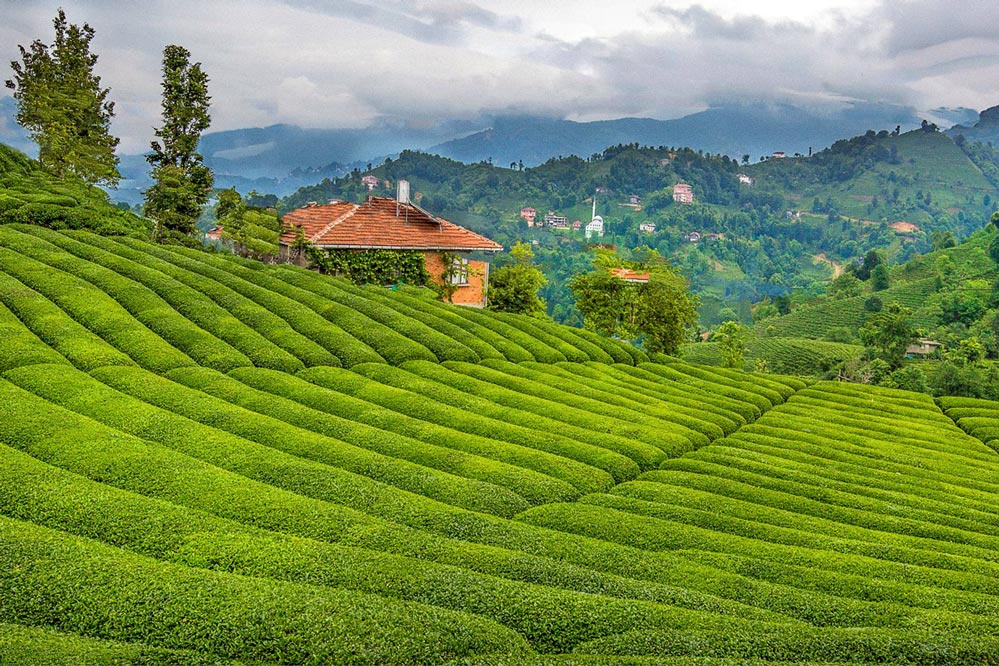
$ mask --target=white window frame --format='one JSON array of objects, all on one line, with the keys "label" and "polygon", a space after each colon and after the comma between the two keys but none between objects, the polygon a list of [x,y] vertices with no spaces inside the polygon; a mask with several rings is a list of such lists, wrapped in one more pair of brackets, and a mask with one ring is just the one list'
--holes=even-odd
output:
[{"label": "white window frame", "polygon": [[449,279],[452,286],[469,286],[469,260],[463,257],[455,257],[452,263],[451,272]]}]

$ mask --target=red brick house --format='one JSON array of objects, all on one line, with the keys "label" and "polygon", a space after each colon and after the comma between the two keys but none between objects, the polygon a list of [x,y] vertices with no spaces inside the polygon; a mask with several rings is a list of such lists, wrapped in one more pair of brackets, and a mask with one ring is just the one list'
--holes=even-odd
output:
[{"label": "red brick house", "polygon": [[451,300],[458,304],[484,307],[489,269],[489,262],[469,260],[464,256],[473,251],[492,253],[502,251],[503,247],[489,239],[448,221],[434,216],[414,204],[400,202],[396,199],[369,196],[363,204],[344,202],[308,206],[283,214],[285,230],[280,239],[280,260],[286,262],[300,260],[293,246],[300,226],[306,242],[319,248],[334,250],[369,250],[374,249],[422,252],[427,270],[438,284],[445,279],[445,255],[458,255],[451,283],[456,289]]}]

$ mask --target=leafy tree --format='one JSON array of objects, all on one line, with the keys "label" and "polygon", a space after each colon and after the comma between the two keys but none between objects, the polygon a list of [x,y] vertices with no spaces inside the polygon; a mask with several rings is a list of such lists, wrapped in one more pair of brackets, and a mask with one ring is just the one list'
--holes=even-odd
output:
[{"label": "leafy tree", "polygon": [[191,64],[189,52],[181,46],[169,45],[164,50],[163,58],[162,105],[163,125],[154,132],[160,140],[151,142],[152,153],[146,158],[152,166],[152,177],[155,183],[145,194],[145,213],[157,221],[156,236],[161,239],[193,236],[196,222],[211,193],[214,180],[211,170],[203,164],[203,159],[196,149],[202,132],[210,126],[208,80],[199,63]]},{"label": "leafy tree", "polygon": [[944,295],[940,301],[940,323],[945,324],[959,322],[970,326],[981,317],[987,309],[985,304],[978,295],[962,291],[956,291]]},{"label": "leafy tree", "polygon": [[883,264],[883,256],[876,250],[870,250],[865,255],[861,265],[853,269],[857,278],[863,281],[867,281],[871,276],[874,269],[878,266]]},{"label": "leafy tree", "polygon": [[887,289],[890,284],[890,277],[887,268],[884,264],[878,264],[871,272],[871,278],[870,280],[873,291],[881,291]]},{"label": "leafy tree", "polygon": [[39,161],[46,170],[60,178],[73,174],[88,183],[115,186],[120,178],[115,150],[120,140],[110,134],[110,123],[114,113],[114,103],[108,99],[110,88],[100,88],[100,77],[92,73],[98,57],[89,50],[95,30],[85,23],[82,27],[68,23],[64,11],[60,8],[53,22],[55,29],[55,40],[51,47],[36,39],[28,48],[19,45],[21,61],[11,61],[14,77],[5,82],[7,88],[14,90],[13,95],[18,104],[17,122],[27,129],[39,148]]},{"label": "leafy tree", "polygon": [[883,307],[883,303],[880,297],[873,295],[865,300],[864,305],[864,309],[869,312],[880,312]]},{"label": "leafy tree", "polygon": [[985,358],[985,349],[980,340],[975,336],[961,339],[956,346],[945,352],[945,360],[960,365],[976,364]]},{"label": "leafy tree", "polygon": [[791,309],[791,297],[785,293],[774,298],[773,302],[777,309],[780,315],[785,315],[790,313]]},{"label": "leafy tree", "polygon": [[994,262],[999,263],[999,234],[998,234],[992,238],[988,247],[988,252],[989,256]]},{"label": "leafy tree", "polygon": [[233,245],[233,249],[237,254],[241,254],[246,242],[246,228],[245,215],[246,207],[242,198],[235,188],[220,191],[214,213],[218,222],[222,227],[222,239],[227,241]]},{"label": "leafy tree", "polygon": [[493,271],[489,281],[488,293],[489,309],[538,316],[543,316],[545,312],[545,301],[538,296],[538,291],[546,285],[547,281],[542,272],[533,265],[534,254],[529,244],[517,242],[509,253],[516,263],[501,267]]},{"label": "leafy tree", "polygon": [[981,397],[983,393],[983,378],[979,369],[974,365],[967,365],[943,362],[931,378],[930,385],[931,390],[934,395],[946,395],[970,397]]},{"label": "leafy tree", "polygon": [[723,367],[742,369],[747,348],[746,342],[749,330],[744,326],[734,321],[726,321],[717,330],[715,336],[720,343]]},{"label": "leafy tree", "polygon": [[834,299],[841,299],[860,295],[863,290],[863,286],[860,280],[855,276],[849,272],[845,272],[830,282],[826,292]]},{"label": "leafy tree", "polygon": [[908,346],[917,340],[917,332],[911,321],[912,311],[895,303],[891,303],[881,311],[871,316],[860,330],[860,337],[865,346],[871,348],[877,357],[888,363],[891,368],[896,368],[900,366]]},{"label": "leafy tree", "polygon": [[[625,262],[611,251],[599,251],[595,260],[596,270],[574,276],[568,284],[576,299],[577,307],[583,316],[585,326],[604,335],[633,339],[643,336],[643,345],[648,351],[675,354],[687,337],[687,328],[696,325],[699,299],[691,294],[686,280],[654,250],[647,250],[640,261]],[[613,268],[625,268],[650,274],[647,282],[629,282],[614,274]]]},{"label": "leafy tree", "polygon": [[917,392],[928,392],[929,389],[926,376],[921,369],[913,365],[907,365],[892,372],[886,379],[881,381],[881,384],[888,387]]}]

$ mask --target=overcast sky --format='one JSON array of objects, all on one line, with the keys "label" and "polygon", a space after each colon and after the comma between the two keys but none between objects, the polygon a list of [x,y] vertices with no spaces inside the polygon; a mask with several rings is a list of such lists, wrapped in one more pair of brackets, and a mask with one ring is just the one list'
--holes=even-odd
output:
[{"label": "overcast sky", "polygon": [[[126,153],[145,150],[159,121],[160,57],[165,44],[185,45],[209,75],[214,130],[288,123],[321,128],[361,128],[385,119],[417,124],[503,113],[531,113],[585,121],[637,115],[669,120],[720,102],[773,100],[818,105],[864,100],[910,105],[919,110],[962,106],[980,109],[999,103],[999,5],[993,0],[756,0],[705,0],[694,4],[680,0],[408,0],[152,0],[66,0],[61,3],[71,23],[88,22],[97,32],[91,48],[100,56],[97,69],[117,105],[114,126]],[[51,40],[57,3],[28,0],[0,0],[0,58],[5,63],[18,57],[17,44]]]}]

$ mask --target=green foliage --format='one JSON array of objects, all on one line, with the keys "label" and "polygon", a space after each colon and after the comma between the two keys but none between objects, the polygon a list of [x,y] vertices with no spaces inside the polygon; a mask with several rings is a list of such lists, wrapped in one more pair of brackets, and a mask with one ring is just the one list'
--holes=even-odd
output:
[{"label": "green foliage", "polygon": [[[265,260],[272,260],[279,255],[279,238],[283,228],[280,218],[275,211],[252,207],[246,204],[234,188],[220,191],[215,211],[215,217],[222,229],[221,237],[237,255]],[[299,228],[294,245],[296,251],[305,247],[304,232]]]},{"label": "green foliage", "polygon": [[911,321],[912,311],[895,303],[891,303],[881,311],[872,315],[860,331],[860,337],[864,345],[874,350],[876,354],[893,368],[899,367],[905,354],[906,348],[917,340],[917,333]]},{"label": "green foliage", "polygon": [[157,221],[154,238],[166,241],[176,241],[194,235],[196,222],[212,191],[214,176],[197,151],[201,133],[210,126],[208,80],[199,63],[190,64],[190,52],[181,46],[169,45],[164,48],[162,68],[162,126],[154,131],[159,141],[151,142],[152,153],[146,158],[152,167],[154,185],[144,192],[145,200],[144,213]]},{"label": "green foliage", "polygon": [[863,286],[859,278],[851,273],[844,273],[833,280],[827,287],[827,294],[834,299],[843,299],[857,296],[861,294],[863,290]]},{"label": "green foliage", "polygon": [[[660,352],[674,354],[687,338],[689,328],[696,324],[698,299],[689,293],[689,286],[682,276],[651,250],[646,261],[625,262],[611,253],[597,254],[594,262],[598,268],[590,273],[576,275],[569,284],[587,327],[605,336],[632,339],[642,336],[644,348],[651,353]],[[649,273],[649,279],[644,282],[629,282],[610,272],[614,267]]]},{"label": "green foliage", "polygon": [[723,367],[742,369],[747,348],[748,329],[735,321],[725,321],[717,330],[715,334],[720,344],[722,363]]},{"label": "green foliage", "polygon": [[424,256],[421,252],[413,251],[378,250],[340,250],[320,248],[309,246],[306,251],[311,266],[326,274],[345,277],[356,284],[374,284],[381,285],[402,283],[417,286],[424,286],[430,282],[431,276],[426,269]]},{"label": "green foliage", "polygon": [[15,78],[6,81],[18,105],[17,122],[30,131],[31,138],[39,145],[39,161],[46,170],[59,178],[64,178],[71,174],[90,184],[116,185],[120,178],[115,150],[120,140],[110,134],[110,125],[114,112],[114,103],[108,99],[109,89],[100,87],[100,78],[92,72],[98,57],[90,52],[90,43],[96,32],[87,23],[82,26],[67,23],[65,12],[60,8],[54,21],[55,37],[51,47],[36,39],[28,48],[18,45],[21,61],[10,62]]},{"label": "green foliage", "polygon": [[925,393],[929,391],[926,375],[920,368],[914,365],[907,365],[894,371],[886,380],[882,381],[882,385],[907,391]]},{"label": "green foliage", "polygon": [[[937,387],[933,360],[892,368],[877,358],[863,368],[880,386],[805,381],[778,374],[759,375],[646,354],[624,343],[535,318],[448,306],[426,289],[363,287],[305,270],[132,240],[17,226],[0,232],[0,561],[0,655],[25,655],[23,645],[51,646],[52,654],[151,662],[305,662],[438,663],[452,661],[604,663],[625,652],[730,658],[980,660],[992,654],[999,631],[995,451],[983,443],[999,437],[989,404],[941,401],[945,416],[928,396],[892,388]],[[746,357],[780,373],[861,354],[860,347],[805,339],[754,337]],[[884,302],[936,301],[932,258],[896,269]],[[967,391],[990,395],[999,382],[988,362],[941,363],[958,371]],[[951,247],[960,288],[974,294],[988,281],[965,276],[986,255]],[[815,330],[830,331],[863,310],[863,296],[835,301],[847,314]],[[689,346],[721,362],[719,342]],[[805,303],[773,324],[810,311]],[[986,348],[988,325],[972,331]]]},{"label": "green foliage", "polygon": [[141,218],[111,205],[105,192],[70,174],[60,179],[49,173],[38,162],[7,146],[0,144],[0,224],[13,223],[29,224],[58,229],[88,229],[104,235],[148,235],[148,224]]},{"label": "green foliage", "polygon": [[514,263],[491,270],[487,296],[489,309],[526,315],[545,316],[545,301],[538,296],[538,291],[548,283],[544,274],[532,264],[534,254],[529,244],[519,242],[509,251]]},{"label": "green foliage", "polygon": [[871,288],[875,291],[882,291],[889,288],[890,284],[890,276],[887,268],[882,262],[872,269],[870,278]]},{"label": "green foliage", "polygon": [[940,323],[945,324],[959,322],[966,325],[970,325],[979,319],[987,309],[981,294],[964,290],[957,290],[944,294],[940,300]]}]

